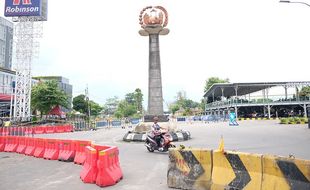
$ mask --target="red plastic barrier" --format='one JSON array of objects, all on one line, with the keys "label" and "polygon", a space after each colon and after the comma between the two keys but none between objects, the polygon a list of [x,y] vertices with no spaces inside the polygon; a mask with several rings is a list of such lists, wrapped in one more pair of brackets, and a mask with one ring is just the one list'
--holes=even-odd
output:
[{"label": "red plastic barrier", "polygon": [[64,133],[65,131],[64,126],[55,126],[55,132],[58,133]]},{"label": "red plastic barrier", "polygon": [[16,151],[18,144],[18,137],[14,136],[7,136],[6,138],[6,142],[4,150],[6,152],[16,152]]},{"label": "red plastic barrier", "polygon": [[59,155],[58,160],[65,161],[73,161],[75,157],[75,151],[76,153],[75,146],[75,142],[72,140],[59,140]]},{"label": "red plastic barrier", "polygon": [[18,140],[18,146],[16,152],[22,154],[24,154],[27,146],[27,142],[28,138],[26,137],[19,137]]},{"label": "red plastic barrier", "polygon": [[45,128],[46,133],[55,133],[55,127],[53,126],[46,126],[46,130]]},{"label": "red plastic barrier", "polygon": [[74,160],[75,165],[76,164],[83,164],[86,158],[85,149],[86,146],[90,146],[91,145],[91,141],[84,141],[76,140],[75,143],[75,148],[76,152]]},{"label": "red plastic barrier", "polygon": [[4,151],[5,144],[6,138],[5,136],[0,136],[0,152]]},{"label": "red plastic barrier", "polygon": [[92,147],[97,150],[98,153],[103,150],[105,150],[111,148],[111,146],[109,146],[94,144],[92,142],[91,147]]},{"label": "red plastic barrier", "polygon": [[35,127],[31,127],[27,126],[29,127],[25,127],[25,135],[32,135],[34,133],[34,129],[33,128]]},{"label": "red plastic barrier", "polygon": [[45,141],[47,140],[40,138],[36,138],[35,146],[35,150],[33,156],[38,158],[42,158],[44,154],[45,148]]},{"label": "red plastic barrier", "polygon": [[0,135],[3,136],[8,136],[9,135],[9,131],[8,127],[0,127]]},{"label": "red plastic barrier", "polygon": [[121,168],[120,168],[118,156],[119,156],[119,152],[117,147],[110,147],[110,148],[99,152],[99,155],[97,163],[98,173],[96,179],[96,184],[101,187],[114,185],[115,184],[123,178],[123,176]]},{"label": "red plastic barrier", "polygon": [[80,174],[80,176],[81,180],[85,183],[94,183],[96,182],[97,170],[97,157],[98,157],[96,149],[93,148],[89,146],[86,146],[85,151],[86,155],[86,159],[84,163],[83,168]]},{"label": "red plastic barrier", "polygon": [[36,143],[37,139],[35,138],[31,138],[30,136],[27,140],[27,145],[25,151],[25,155],[33,156],[33,155],[35,151]]},{"label": "red plastic barrier", "polygon": [[45,142],[45,149],[43,157],[45,159],[53,160],[57,160],[59,155],[59,141],[55,139],[46,139]]},{"label": "red plastic barrier", "polygon": [[45,126],[36,126],[32,129],[34,130],[34,134],[44,134],[45,132]]},{"label": "red plastic barrier", "polygon": [[64,131],[67,132],[73,132],[73,126],[70,124],[66,124],[68,125],[64,125]]}]

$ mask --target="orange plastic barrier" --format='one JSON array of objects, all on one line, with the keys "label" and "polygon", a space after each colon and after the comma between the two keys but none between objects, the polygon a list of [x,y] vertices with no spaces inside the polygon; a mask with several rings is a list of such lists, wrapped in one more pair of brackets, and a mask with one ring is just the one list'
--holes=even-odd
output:
[{"label": "orange plastic barrier", "polygon": [[38,158],[42,158],[44,154],[45,148],[45,141],[47,140],[40,138],[36,138],[35,146],[35,150],[33,156]]},{"label": "orange plastic barrier", "polygon": [[7,136],[6,139],[6,143],[4,149],[5,152],[16,152],[16,151],[18,144],[18,138],[14,136]]},{"label": "orange plastic barrier", "polygon": [[58,133],[64,133],[65,131],[64,126],[55,126],[55,132]]},{"label": "orange plastic barrier", "polygon": [[17,153],[24,154],[27,146],[27,142],[28,138],[26,137],[18,137],[18,146],[16,151]]},{"label": "orange plastic barrier", "polygon": [[90,146],[86,146],[85,151],[86,155],[86,159],[84,163],[83,168],[80,174],[80,176],[81,180],[85,183],[94,183],[96,182],[97,170],[97,157],[98,157],[96,149],[95,149]]},{"label": "orange plastic barrier", "polygon": [[45,142],[45,150],[43,156],[44,159],[55,160],[57,160],[59,155],[59,141],[55,139],[46,139]]},{"label": "orange plastic barrier", "polygon": [[85,149],[86,146],[90,146],[91,145],[91,141],[84,141],[76,140],[75,143],[75,148],[76,152],[74,160],[75,165],[76,164],[83,164],[86,158]]},{"label": "orange plastic barrier", "polygon": [[46,133],[55,133],[55,127],[53,126],[46,126],[46,130],[45,128]]},{"label": "orange plastic barrier", "polygon": [[110,147],[110,148],[99,152],[99,155],[97,163],[98,173],[96,179],[96,184],[101,187],[114,185],[115,184],[123,178],[122,169],[121,171],[118,155],[119,157],[119,152],[117,147]]},{"label": "orange plastic barrier", "polygon": [[35,151],[36,143],[37,139],[35,138],[31,138],[30,136],[27,140],[27,144],[25,145],[27,145],[25,151],[25,155],[33,156],[33,155]]},{"label": "orange plastic barrier", "polygon": [[72,140],[59,140],[59,153],[58,160],[63,161],[73,161],[74,159],[76,150],[75,149],[75,142]]},{"label": "orange plastic barrier", "polygon": [[33,128],[34,132],[34,134],[44,134],[45,132],[45,126],[37,126]]},{"label": "orange plastic barrier", "polygon": [[5,136],[0,136],[0,152],[4,151],[5,144],[6,138]]}]

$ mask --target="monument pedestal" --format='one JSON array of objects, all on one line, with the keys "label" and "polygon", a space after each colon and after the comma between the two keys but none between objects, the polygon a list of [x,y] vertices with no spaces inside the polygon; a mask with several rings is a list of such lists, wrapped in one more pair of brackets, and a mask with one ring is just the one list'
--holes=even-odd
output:
[{"label": "monument pedestal", "polygon": [[169,120],[168,116],[166,115],[145,115],[144,118],[144,122],[153,122],[153,119],[155,116],[158,117],[158,122],[168,122]]}]

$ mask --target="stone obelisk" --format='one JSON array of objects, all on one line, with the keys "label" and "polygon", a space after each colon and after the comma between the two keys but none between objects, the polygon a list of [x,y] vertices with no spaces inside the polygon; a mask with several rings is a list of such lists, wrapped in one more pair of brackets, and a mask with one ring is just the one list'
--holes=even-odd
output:
[{"label": "stone obelisk", "polygon": [[152,121],[154,116],[157,116],[159,119],[159,121],[167,121],[167,117],[164,115],[163,108],[162,82],[161,75],[160,49],[159,44],[159,35],[166,35],[169,33],[169,29],[165,28],[168,22],[168,16],[167,12],[163,7],[159,6],[154,7],[148,6],[143,9],[140,13],[140,24],[142,28],[138,33],[142,36],[149,36],[149,68],[148,91],[148,106],[147,113],[144,117],[144,121],[147,122]]}]

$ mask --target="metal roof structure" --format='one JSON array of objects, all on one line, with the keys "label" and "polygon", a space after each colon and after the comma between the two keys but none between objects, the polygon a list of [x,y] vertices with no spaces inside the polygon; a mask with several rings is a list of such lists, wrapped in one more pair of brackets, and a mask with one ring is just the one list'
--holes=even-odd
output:
[{"label": "metal roof structure", "polygon": [[266,89],[277,86],[289,87],[310,86],[310,81],[298,81],[294,82],[267,82],[247,83],[217,83],[212,85],[209,89],[204,95],[205,98],[213,97],[215,97],[213,98],[225,96],[224,97],[240,96],[256,92],[261,90]]}]

